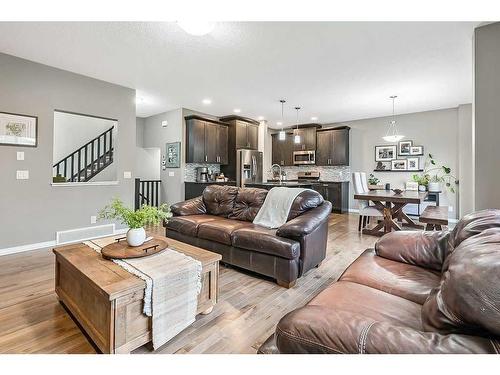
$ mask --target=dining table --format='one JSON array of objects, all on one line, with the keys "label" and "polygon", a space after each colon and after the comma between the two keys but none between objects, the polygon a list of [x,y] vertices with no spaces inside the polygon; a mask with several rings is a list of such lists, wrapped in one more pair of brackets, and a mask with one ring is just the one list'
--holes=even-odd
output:
[{"label": "dining table", "polygon": [[355,194],[353,199],[371,202],[374,204],[370,206],[378,210],[383,218],[374,228],[364,228],[362,233],[378,236],[381,236],[392,231],[398,231],[403,229],[403,226],[420,229],[424,229],[424,226],[417,223],[402,210],[407,204],[420,204],[424,201],[428,194],[427,192],[413,191],[403,191],[399,194],[391,190],[374,190],[366,192]]}]

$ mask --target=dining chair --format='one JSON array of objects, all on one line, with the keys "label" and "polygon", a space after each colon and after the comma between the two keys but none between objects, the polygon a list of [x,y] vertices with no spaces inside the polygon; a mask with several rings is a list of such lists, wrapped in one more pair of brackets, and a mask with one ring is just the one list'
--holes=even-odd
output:
[{"label": "dining chair", "polygon": [[[382,217],[381,213],[374,207],[369,205],[369,201],[358,200],[359,218],[358,231],[361,231],[361,229],[366,227],[370,217]],[[355,194],[365,193],[369,191],[366,179],[366,173],[362,172],[353,172],[352,177],[354,190]]]}]

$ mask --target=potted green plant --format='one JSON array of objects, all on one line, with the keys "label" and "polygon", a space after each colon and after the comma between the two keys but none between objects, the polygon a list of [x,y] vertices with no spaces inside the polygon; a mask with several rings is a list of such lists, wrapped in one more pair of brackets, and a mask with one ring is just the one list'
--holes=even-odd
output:
[{"label": "potted green plant", "polygon": [[413,181],[417,182],[419,186],[418,187],[419,191],[425,192],[427,189],[428,184],[429,180],[429,176],[425,174],[415,174],[412,176],[413,180]]},{"label": "potted green plant", "polygon": [[[444,183],[446,187],[453,193],[455,193],[454,185],[458,185],[459,182],[454,175],[451,174],[451,168],[447,166],[438,164],[430,152],[427,159],[425,163],[424,171],[420,177],[423,181],[427,180],[427,187],[430,192],[437,192],[441,190],[441,184]],[[415,176],[419,176],[414,174],[414,179],[415,181]]]},{"label": "potted green plant", "polygon": [[378,185],[380,181],[380,180],[371,173],[370,172],[368,179],[368,188],[371,189],[377,189]]},{"label": "potted green plant", "polygon": [[139,209],[135,211],[125,206],[121,199],[115,198],[99,212],[99,219],[117,219],[129,227],[127,234],[127,241],[130,246],[139,246],[143,244],[146,238],[146,235],[144,227],[146,225],[157,225],[164,220],[168,220],[172,215],[166,204],[163,204],[158,207],[144,205]]}]

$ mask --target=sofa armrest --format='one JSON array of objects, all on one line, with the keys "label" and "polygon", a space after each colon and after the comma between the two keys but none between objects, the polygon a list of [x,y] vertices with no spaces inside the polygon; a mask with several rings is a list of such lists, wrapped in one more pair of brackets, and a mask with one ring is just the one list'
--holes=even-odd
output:
[{"label": "sofa armrest", "polygon": [[295,239],[299,238],[311,233],[325,221],[328,217],[332,210],[332,204],[328,201],[324,201],[322,204],[315,208],[309,210],[303,214],[289,221],[277,229],[276,235],[283,237]]},{"label": "sofa armrest", "polygon": [[206,214],[206,207],[201,196],[198,197],[194,198],[181,202],[175,204],[170,207],[172,212],[176,216],[184,216],[193,215]]},{"label": "sofa armrest", "polygon": [[383,322],[377,322],[362,315],[347,311],[337,310],[317,305],[308,305],[291,312],[284,316],[277,325],[275,336],[277,348],[281,354],[317,353],[340,354],[377,354],[448,353],[496,353],[500,347],[500,342],[483,337],[457,334],[446,335],[436,332],[427,332],[419,331],[409,327],[396,326]]},{"label": "sofa armrest", "polygon": [[375,245],[375,250],[377,255],[387,259],[422,267],[438,271],[441,271],[443,263],[446,257],[448,250],[448,240],[451,232],[446,231],[439,231],[435,232],[427,231],[400,231],[388,233],[379,239]]},{"label": "sofa armrest", "polygon": [[387,323],[380,322],[372,325],[366,335],[364,346],[365,353],[376,354],[489,354],[497,354],[500,349],[500,342],[497,340],[489,339],[484,337],[460,334],[444,334],[437,332],[426,332],[417,330],[407,327],[394,326]]}]

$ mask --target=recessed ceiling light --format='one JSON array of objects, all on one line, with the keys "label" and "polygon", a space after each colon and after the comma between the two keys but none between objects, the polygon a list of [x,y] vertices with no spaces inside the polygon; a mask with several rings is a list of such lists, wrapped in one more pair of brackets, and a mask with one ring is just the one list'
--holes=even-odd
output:
[{"label": "recessed ceiling light", "polygon": [[235,113],[240,113],[241,111],[241,109],[237,108],[232,111]]},{"label": "recessed ceiling light", "polygon": [[264,116],[258,116],[258,120],[260,121],[264,120]]},{"label": "recessed ceiling light", "polygon": [[207,98],[206,98],[202,100],[202,103],[206,105],[208,105],[212,103],[211,99]]},{"label": "recessed ceiling light", "polygon": [[188,21],[178,21],[177,24],[187,33],[191,35],[198,36],[202,36],[208,34],[213,31],[215,27],[215,23],[206,21],[194,20],[190,20]]},{"label": "recessed ceiling light", "polygon": [[318,117],[314,116],[310,118],[312,119],[310,120],[314,121],[318,120]]},{"label": "recessed ceiling light", "polygon": [[279,126],[284,125],[282,124],[284,123],[280,122],[275,123]]}]

